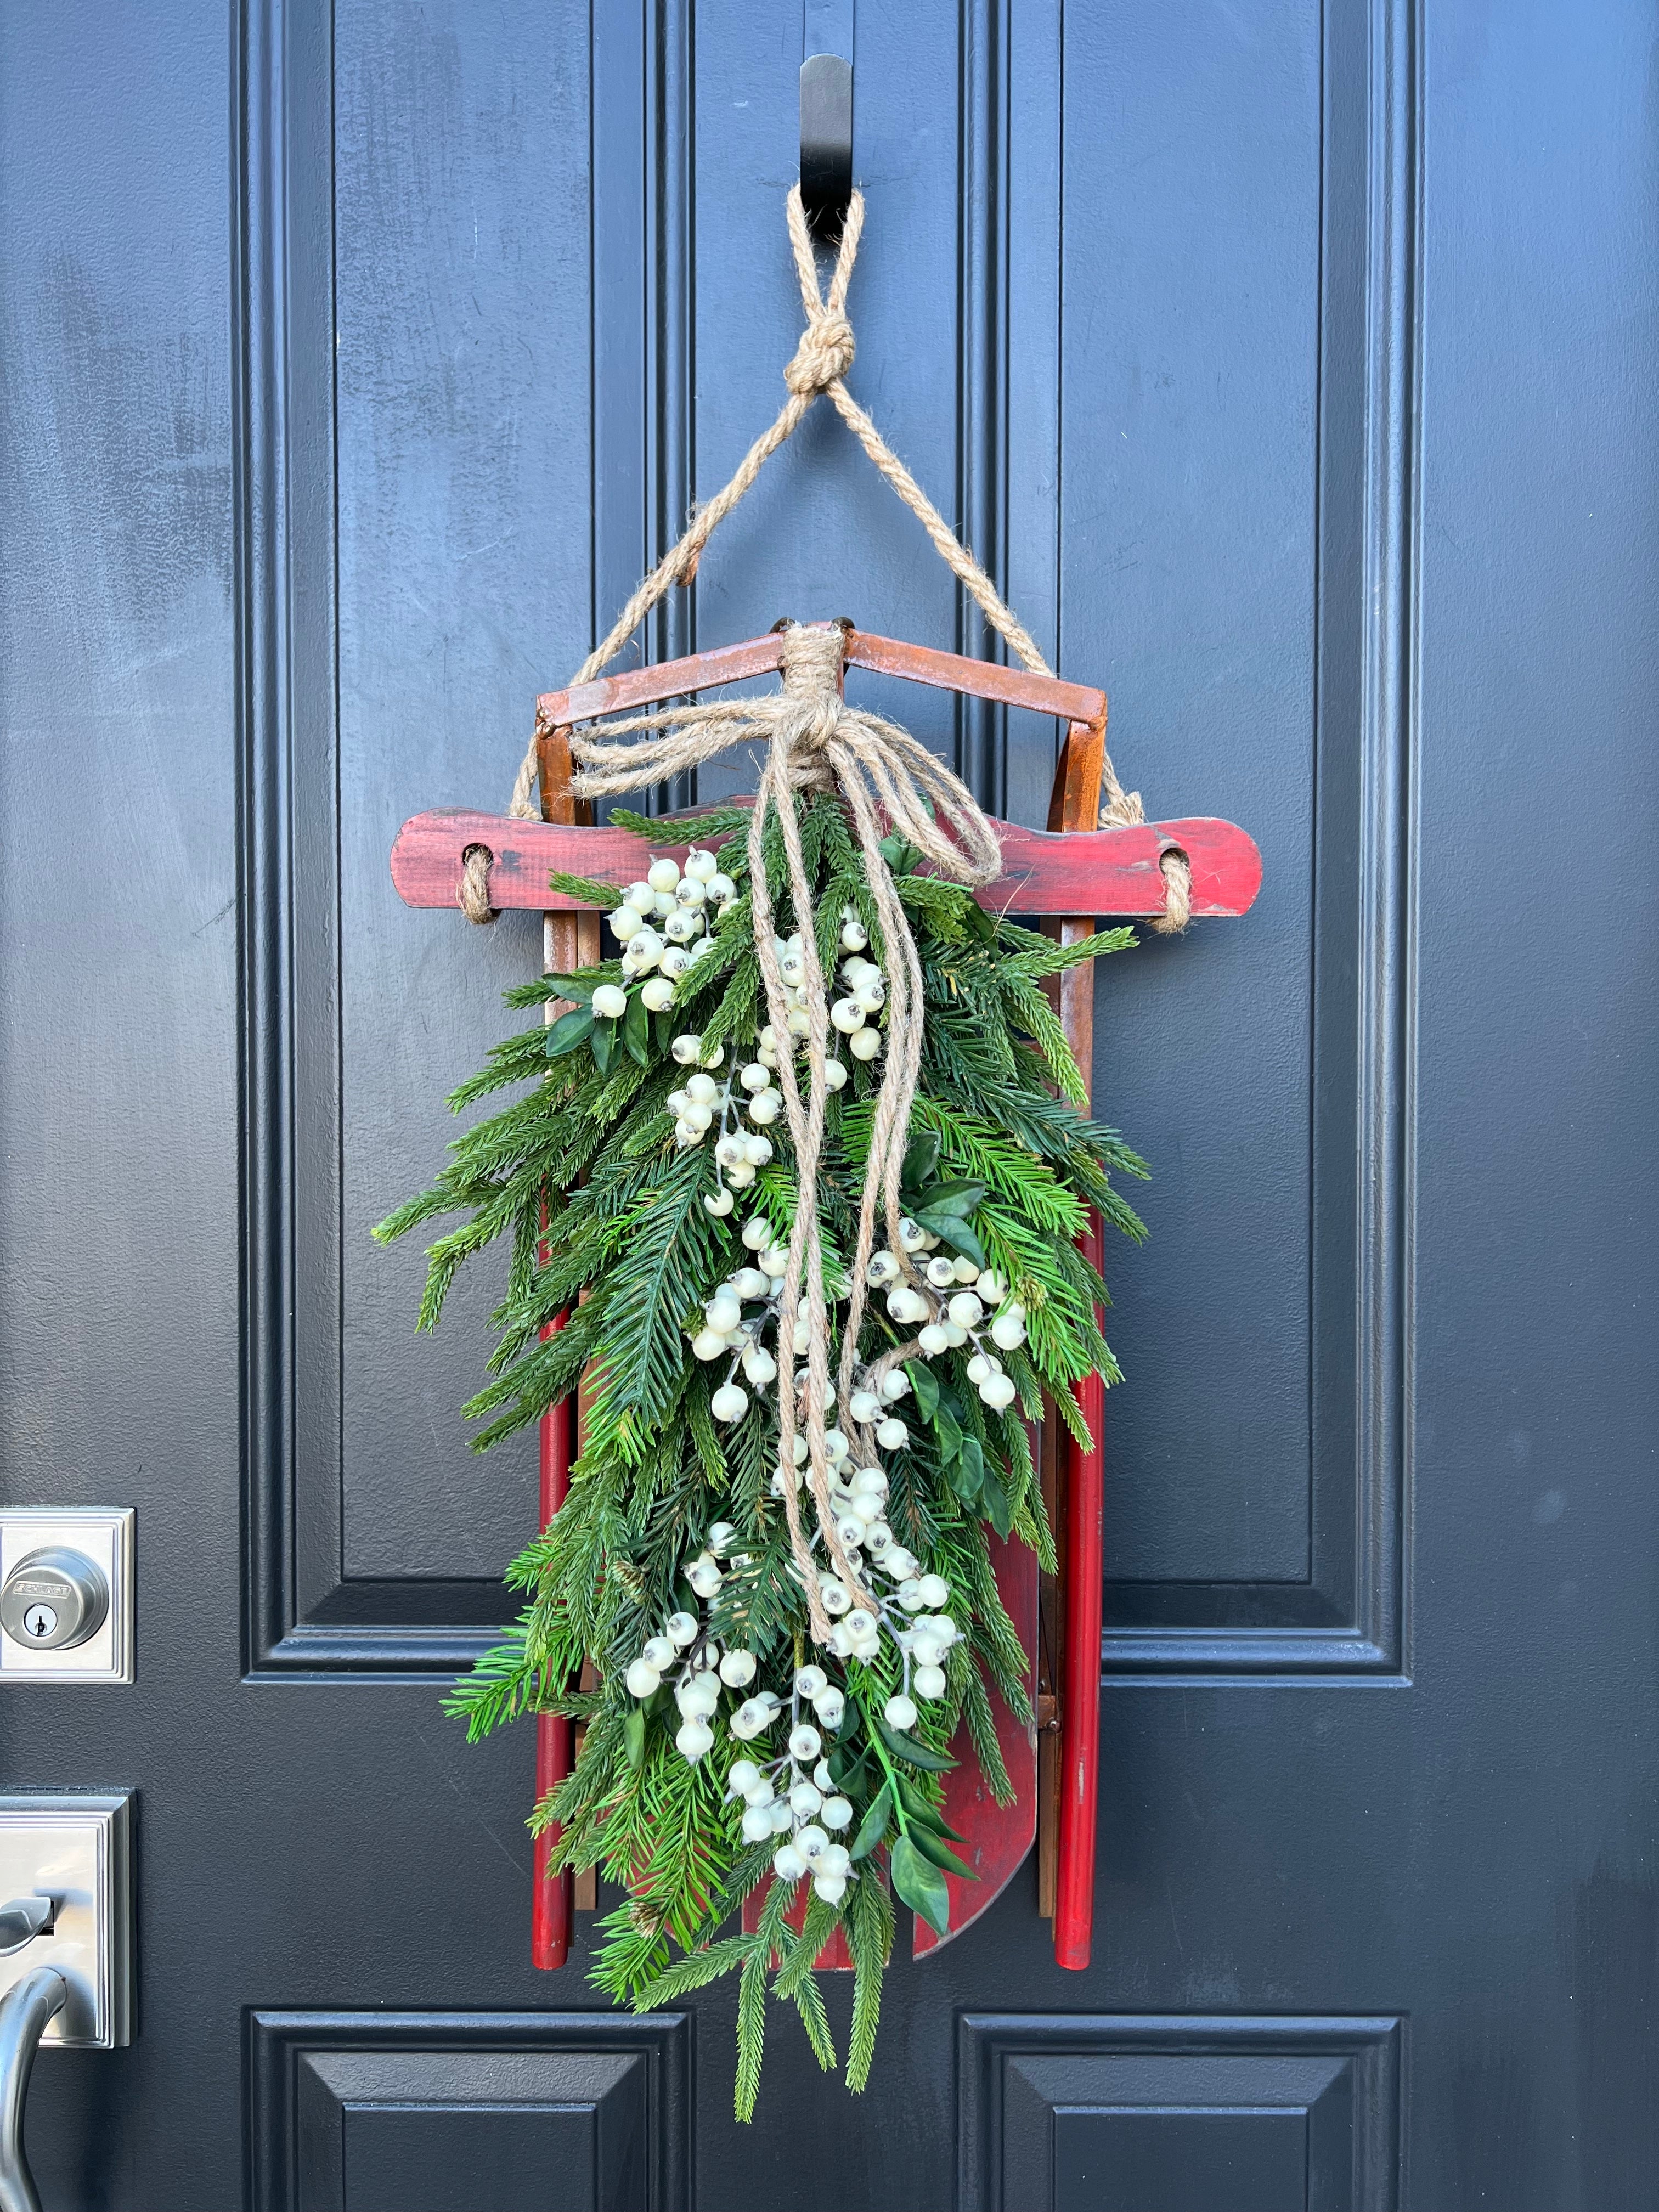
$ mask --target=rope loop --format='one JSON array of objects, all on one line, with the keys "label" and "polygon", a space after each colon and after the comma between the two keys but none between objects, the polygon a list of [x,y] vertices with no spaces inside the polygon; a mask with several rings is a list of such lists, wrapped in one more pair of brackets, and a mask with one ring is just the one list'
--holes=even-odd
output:
[{"label": "rope loop", "polygon": [[476,842],[465,848],[463,855],[463,868],[457,891],[457,902],[466,919],[477,926],[492,924],[497,917],[489,898],[489,876],[494,856],[489,848]]}]

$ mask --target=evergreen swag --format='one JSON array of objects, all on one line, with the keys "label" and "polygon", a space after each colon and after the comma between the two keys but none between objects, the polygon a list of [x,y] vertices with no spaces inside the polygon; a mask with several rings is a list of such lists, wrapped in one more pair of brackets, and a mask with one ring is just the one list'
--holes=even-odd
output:
[{"label": "evergreen swag", "polygon": [[[480,1661],[449,1700],[474,1740],[526,1712],[558,1711],[586,1724],[574,1771],[534,1809],[533,1828],[557,1823],[556,1865],[598,1869],[628,1896],[602,1923],[593,1983],[641,2010],[738,1972],[737,2112],[749,2118],[759,2085],[767,1988],[795,2003],[821,2066],[837,2063],[812,1964],[838,1922],[855,1964],[848,2087],[868,2080],[896,1896],[944,1933],[957,1836],[939,1809],[959,1722],[999,1802],[1012,1796],[993,1724],[992,1692],[1026,1719],[1025,1655],[995,1590],[985,1530],[1018,1536],[1051,1569],[1054,1552],[1023,1418],[1038,1419],[1045,1395],[1076,1432],[1073,1381],[1118,1372],[1095,1319],[1105,1288],[1074,1243],[1089,1206],[1133,1237],[1144,1231],[1109,1177],[1146,1171],[1112,1130],[1083,1116],[1084,1086],[1043,981],[1135,940],[1119,928],[1066,947],[982,910],[968,890],[916,871],[921,855],[892,836],[882,847],[915,933],[925,978],[925,1050],[904,1170],[904,1242],[938,1291],[893,1290],[866,1310],[860,1352],[877,1386],[836,1418],[879,1442],[884,1466],[837,1462],[836,1526],[882,1601],[882,1631],[842,1592],[832,1651],[809,1650],[805,1598],[784,1524],[772,1353],[766,1349],[795,1195],[785,1124],[776,1150],[750,1125],[775,1121],[777,1043],[765,1018],[747,892],[746,809],[701,812],[684,886],[611,886],[556,876],[554,887],[608,910],[625,957],[509,991],[514,1006],[570,1000],[575,1011],[504,1042],[450,1102],[455,1111],[517,1084],[526,1095],[457,1140],[439,1181],[378,1227],[384,1241],[451,1212],[468,1217],[432,1245],[419,1327],[434,1327],[459,1266],[507,1234],[512,1254],[489,1384],[467,1406],[482,1449],[526,1427],[587,1377],[582,1445],[565,1505],[508,1572],[529,1600],[508,1641]],[[780,931],[813,927],[825,975],[840,962],[849,994],[833,1014],[851,1066],[836,1067],[819,1196],[830,1296],[853,1243],[883,1022],[878,916],[839,802],[822,793],[796,801],[815,914],[791,918],[779,823],[767,824],[768,873]],[[701,909],[690,951],[677,919],[660,960],[633,937],[683,901]],[[755,1933],[719,1932],[776,1868]],[[919,1354],[877,1368],[931,1309]],[[664,823],[619,813],[615,821],[660,839]],[[870,1280],[891,1285],[897,1264],[878,1251]],[[785,1917],[811,1878],[799,1933]],[[600,1686],[573,1688],[589,1657]]]}]

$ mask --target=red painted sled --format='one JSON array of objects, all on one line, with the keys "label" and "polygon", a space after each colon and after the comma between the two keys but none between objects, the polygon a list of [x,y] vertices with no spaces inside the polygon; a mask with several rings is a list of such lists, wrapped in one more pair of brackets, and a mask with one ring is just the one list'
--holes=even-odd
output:
[{"label": "red painted sled", "polygon": [[[1094,1376],[1076,1392],[1093,1443],[1084,1451],[1054,1419],[1043,1422],[1037,1457],[1060,1571],[1045,1577],[1023,1546],[993,1542],[1000,1591],[1030,1655],[1034,1724],[1022,1727],[998,1704],[999,1742],[1018,1798],[1006,1808],[993,1802],[963,1731],[952,1747],[959,1763],[946,1778],[945,1811],[979,1879],[949,1877],[951,1936],[941,1939],[918,1917],[912,1948],[920,1956],[953,1937],[988,1908],[1036,1844],[1039,1912],[1054,1921],[1056,1962],[1076,1970],[1089,1965],[1092,1929],[1103,1587],[1103,1382]],[[1203,817],[1097,830],[1108,704],[1102,690],[847,629],[845,664],[1051,715],[1066,721],[1045,832],[999,823],[1006,873],[978,896],[994,909],[1049,918],[1062,942],[1089,934],[1097,916],[1158,917],[1167,910],[1166,857],[1187,861],[1192,916],[1243,915],[1261,886],[1261,856],[1248,834],[1228,822]],[[537,702],[542,822],[447,811],[417,815],[402,827],[391,855],[393,884],[411,907],[454,907],[469,850],[487,851],[491,907],[537,908],[546,914],[548,967],[562,970],[600,957],[599,915],[548,890],[554,870],[624,885],[641,873],[640,840],[629,831],[592,826],[588,808],[571,793],[570,726],[778,670],[781,643],[776,635],[544,695]],[[538,1842],[532,1914],[532,1961],[547,1969],[566,1962],[574,1909],[593,1909],[593,1878],[549,1877],[550,1838]],[[563,1502],[581,1411],[567,1401],[543,1419],[540,1505],[544,1524]],[[1092,1065],[1092,975],[1087,965],[1057,980],[1060,1020],[1086,1081]],[[546,1716],[538,1718],[538,1797],[568,1774],[574,1750],[572,1723]],[[839,1931],[819,1960],[826,1968],[851,1965]],[[1087,1232],[1091,1258],[1101,1259],[1098,1221]],[[685,845],[664,842],[649,851],[679,855]],[[759,1896],[745,1910],[745,1925],[754,1925]]]}]

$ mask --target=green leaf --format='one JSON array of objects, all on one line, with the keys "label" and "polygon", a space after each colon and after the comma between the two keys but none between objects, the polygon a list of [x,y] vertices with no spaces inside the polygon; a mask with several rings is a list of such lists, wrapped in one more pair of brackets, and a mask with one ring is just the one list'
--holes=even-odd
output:
[{"label": "green leaf", "polygon": [[903,1775],[897,1775],[896,1779],[899,1801],[910,1824],[920,1823],[941,1838],[961,1844],[966,1839],[947,1822],[940,1813],[923,1795],[918,1786]]},{"label": "green leaf", "polygon": [[586,1039],[594,1028],[594,1018],[590,1006],[582,1005],[572,1008],[547,1029],[545,1049],[548,1059],[560,1059],[573,1051]]},{"label": "green leaf", "polygon": [[579,1005],[587,1003],[601,979],[595,975],[569,975],[549,974],[542,978],[538,991],[538,1002],[547,1000],[568,1000]]},{"label": "green leaf", "polygon": [[871,1804],[860,1826],[849,1856],[854,1863],[865,1857],[880,1844],[886,1833],[891,1820],[891,1786],[884,1784]]},{"label": "green leaf", "polygon": [[880,841],[878,848],[895,876],[915,874],[923,857],[919,850],[898,833],[892,832]]},{"label": "green leaf", "polygon": [[960,1448],[953,1462],[947,1466],[946,1473],[952,1487],[964,1502],[971,1504],[979,1498],[988,1474],[982,1448],[977,1438],[969,1436],[960,1437]]},{"label": "green leaf", "polygon": [[913,1133],[907,1146],[901,1173],[902,1186],[906,1188],[925,1188],[937,1172],[941,1139],[936,1130],[922,1129]]},{"label": "green leaf", "polygon": [[848,1784],[854,1780],[868,1757],[868,1745],[860,1745],[855,1748],[844,1740],[830,1753],[829,1761],[832,1779],[838,1789],[845,1791]]},{"label": "green leaf", "polygon": [[643,1706],[636,1705],[628,1713],[624,1724],[624,1746],[629,1765],[636,1771],[642,1768],[645,1753],[647,1717]]},{"label": "green leaf", "polygon": [[942,1936],[949,1933],[949,1896],[943,1874],[921,1853],[908,1838],[901,1836],[893,1843],[889,1861],[894,1887],[897,1895]]},{"label": "green leaf", "polygon": [[632,1058],[642,1067],[649,1066],[648,1042],[648,1015],[641,994],[635,992],[629,994],[622,1025],[623,1042]]},{"label": "green leaf", "polygon": [[915,1202],[919,1207],[965,1219],[970,1216],[987,1194],[988,1186],[982,1182],[957,1180],[935,1185],[922,1191]]},{"label": "green leaf", "polygon": [[963,1446],[963,1433],[955,1415],[942,1400],[937,1405],[933,1416],[933,1424],[939,1438],[941,1462],[947,1468],[959,1456]]},{"label": "green leaf", "polygon": [[988,1264],[981,1243],[966,1222],[953,1214],[924,1210],[917,1212],[915,1218],[920,1226],[939,1237],[940,1241],[969,1259],[982,1269]]},{"label": "green leaf", "polygon": [[926,1747],[907,1734],[895,1728],[878,1717],[872,1716],[874,1724],[890,1753],[907,1763],[927,1771],[944,1772],[951,1770],[957,1765],[954,1760]]},{"label": "green leaf", "polygon": [[920,1359],[905,1363],[904,1370],[910,1382],[918,1408],[924,1420],[932,1420],[939,1405],[939,1386],[938,1379],[927,1364]]},{"label": "green leaf", "polygon": [[592,1024],[592,1055],[599,1073],[603,1074],[608,1072],[617,1037],[617,1024],[614,1019],[593,1020],[590,1014]]},{"label": "green leaf", "polygon": [[1012,1523],[1012,1510],[1001,1480],[989,1463],[986,1462],[982,1468],[981,1502],[985,1514],[1001,1539],[1007,1540]]},{"label": "green leaf", "polygon": [[970,1880],[978,1880],[976,1873],[952,1851],[945,1842],[924,1824],[918,1821],[912,1825],[909,1839],[915,1850],[943,1871]]}]

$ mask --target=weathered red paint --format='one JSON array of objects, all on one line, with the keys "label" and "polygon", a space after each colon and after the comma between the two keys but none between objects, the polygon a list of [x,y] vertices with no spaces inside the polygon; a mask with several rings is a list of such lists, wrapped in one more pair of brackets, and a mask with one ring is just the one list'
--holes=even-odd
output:
[{"label": "weathered red paint", "polygon": [[[1035,1839],[1037,1814],[1036,1720],[1020,1723],[997,1695],[991,1698],[1000,1748],[1016,1795],[1012,1803],[1000,1807],[993,1798],[973,1755],[965,1727],[951,1746],[959,1764],[946,1776],[942,1814],[963,1838],[957,1854],[975,1869],[977,1881],[946,1874],[950,1907],[948,1936],[940,1938],[920,1916],[914,1918],[913,1955],[921,1957],[956,1937],[989,1908],[1023,1864]],[[1003,1603],[1028,1655],[1027,1695],[1036,1700],[1039,1575],[1036,1554],[1023,1544],[988,1535],[988,1546]]]},{"label": "weathered red paint", "polygon": [[[537,1836],[534,1842],[532,1890],[532,1965],[547,1971],[562,1966],[567,1960],[574,1909],[574,1877],[568,1869],[556,1875],[550,1873],[550,1862],[558,1831],[549,1828]],[[544,1530],[568,1495],[570,1463],[574,1456],[575,1401],[568,1396],[547,1410],[539,1428],[539,1507],[541,1528]],[[573,1761],[574,1724],[568,1717],[543,1714],[536,1719],[536,1791],[538,1802],[570,1774]],[[562,1313],[543,1331],[544,1341],[564,1326],[568,1316]]]},{"label": "weathered red paint", "polygon": [[[1192,914],[1198,918],[1241,915],[1251,906],[1261,882],[1261,854],[1247,833],[1225,820],[1198,817],[1103,830],[1052,833],[998,822],[1005,873],[977,895],[988,908],[1020,915],[1157,916],[1166,909],[1166,886],[1159,860],[1167,851],[1184,852],[1192,872]],[[549,889],[549,876],[556,870],[622,887],[636,878],[653,857],[684,855],[686,842],[643,841],[629,830],[520,820],[457,810],[417,815],[404,823],[392,852],[393,884],[406,903],[415,908],[454,908],[465,851],[480,844],[492,854],[489,880],[491,906],[555,912],[584,911],[583,902]]]},{"label": "weathered red paint", "polygon": [[[1103,723],[1107,708],[1103,691],[1048,676],[889,639],[843,626],[845,664],[939,688],[1020,707],[1070,720]],[[633,709],[780,670],[782,658],[781,639],[776,630],[765,636],[539,696],[537,705],[537,727],[544,731]]]},{"label": "weathered red paint", "polygon": [[[1066,1639],[1063,1659],[1058,1882],[1054,1923],[1055,1962],[1066,1969],[1082,1970],[1091,1963],[1099,1753],[1099,1695],[1103,1585],[1103,1542],[1104,1380],[1097,1372],[1075,1385],[1075,1397],[1091,1439],[1086,1448],[1069,1439],[1069,1474],[1066,1559]],[[1097,1215],[1080,1243],[1087,1256],[1098,1267],[1102,1258],[1102,1232]]]}]

